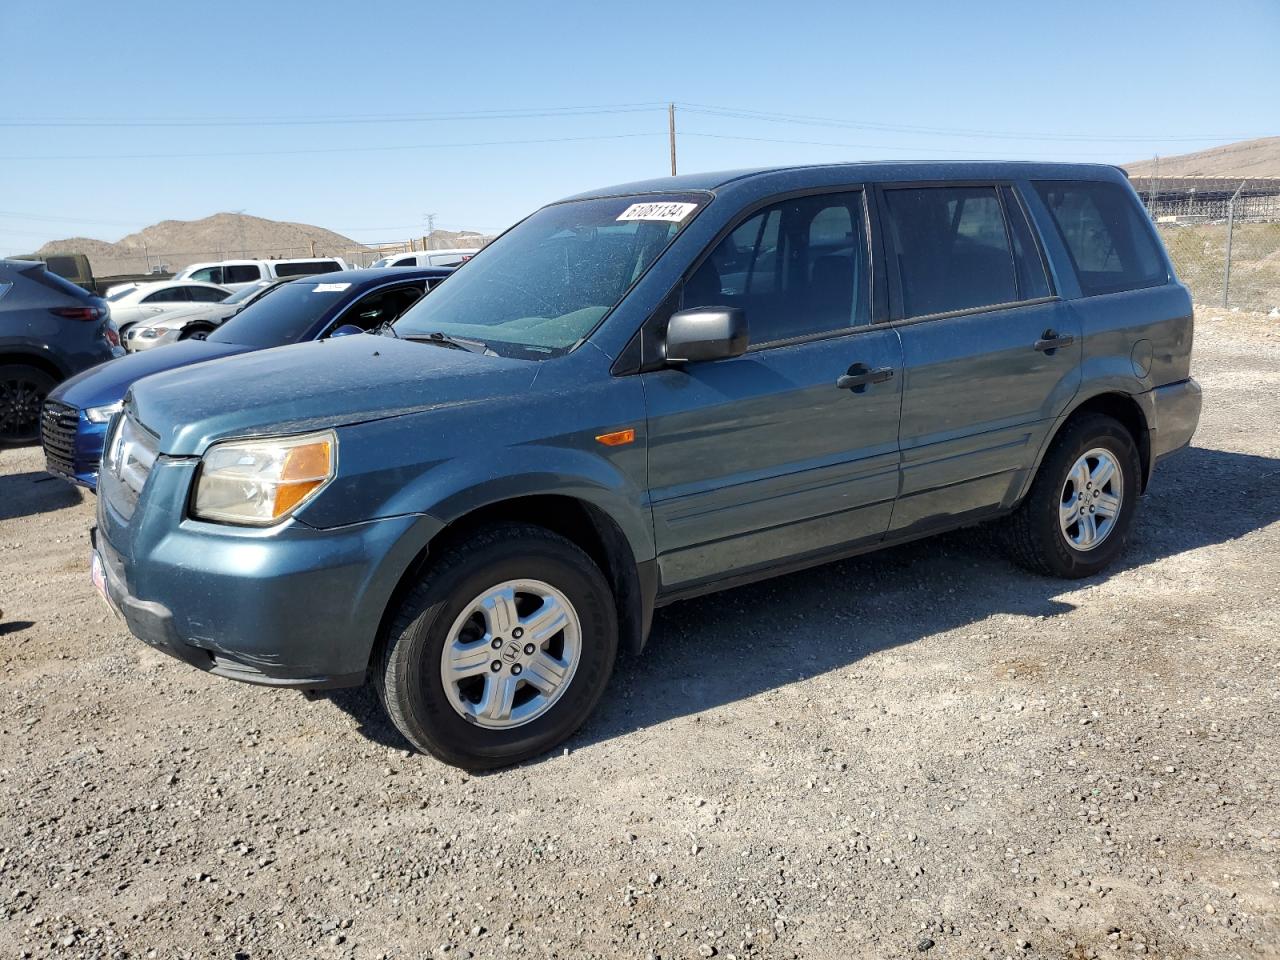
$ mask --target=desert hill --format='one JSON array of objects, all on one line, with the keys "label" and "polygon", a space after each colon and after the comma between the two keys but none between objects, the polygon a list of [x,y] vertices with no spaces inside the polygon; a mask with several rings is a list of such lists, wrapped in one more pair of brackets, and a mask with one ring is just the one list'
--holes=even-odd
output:
[{"label": "desert hill", "polygon": [[[96,276],[145,272],[158,264],[174,272],[193,262],[238,258],[265,259],[317,255],[340,256],[357,265],[369,262],[375,255],[374,249],[331,230],[308,224],[273,220],[242,214],[222,212],[194,221],[164,220],[114,242],[78,237],[47,242],[35,252],[40,255],[74,252],[87,254]],[[476,233],[436,230],[429,238],[429,247],[438,249],[459,246],[478,246],[488,239]]]},{"label": "desert hill", "polygon": [[1152,158],[1122,165],[1131,177],[1167,176],[1172,177],[1202,176],[1209,177],[1280,177],[1280,136],[1241,141],[1183,155],[1161,156],[1157,164]]}]

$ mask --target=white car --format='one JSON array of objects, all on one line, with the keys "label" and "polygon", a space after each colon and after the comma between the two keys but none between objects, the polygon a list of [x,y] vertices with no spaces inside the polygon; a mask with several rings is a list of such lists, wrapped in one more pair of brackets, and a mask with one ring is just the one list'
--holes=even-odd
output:
[{"label": "white car", "polygon": [[185,308],[163,313],[158,316],[135,323],[121,339],[128,352],[136,352],[185,339],[201,339],[269,291],[289,280],[260,280],[243,287],[220,303],[190,303]]},{"label": "white car", "polygon": [[190,307],[193,303],[216,304],[228,299],[232,292],[229,288],[213,284],[179,280],[171,280],[138,284],[109,294],[110,315],[122,337],[131,326],[144,319],[153,319],[159,315]]},{"label": "white car", "polygon": [[271,260],[259,260],[245,259],[190,264],[178,273],[174,279],[193,280],[217,284],[232,289],[239,289],[259,281],[325,273],[350,269],[350,265],[342,257],[314,257]]},{"label": "white car", "polygon": [[431,266],[450,267],[459,266],[479,252],[479,248],[455,248],[399,254],[383,257],[373,262],[370,268],[399,267],[427,267]]}]

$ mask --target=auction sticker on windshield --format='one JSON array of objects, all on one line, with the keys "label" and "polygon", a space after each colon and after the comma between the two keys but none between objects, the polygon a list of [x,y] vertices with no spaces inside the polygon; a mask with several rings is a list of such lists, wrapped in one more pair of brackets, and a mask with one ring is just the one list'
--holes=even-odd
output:
[{"label": "auction sticker on windshield", "polygon": [[335,282],[331,283],[319,283],[314,287],[314,292],[341,292],[347,290],[352,284],[348,282]]},{"label": "auction sticker on windshield", "polygon": [[680,222],[697,208],[697,204],[688,202],[645,202],[632,204],[616,218],[618,222],[639,220],[652,221]]}]

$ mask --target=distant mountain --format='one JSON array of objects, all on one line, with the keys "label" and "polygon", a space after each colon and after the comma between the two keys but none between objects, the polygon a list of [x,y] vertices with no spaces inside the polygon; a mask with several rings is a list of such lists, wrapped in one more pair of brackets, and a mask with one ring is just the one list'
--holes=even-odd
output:
[{"label": "distant mountain", "polygon": [[[194,221],[165,220],[122,238],[116,243],[80,237],[51,241],[35,252],[39,255],[73,252],[87,254],[96,276],[147,272],[152,266],[161,265],[174,272],[194,262],[239,258],[258,259],[323,256],[341,256],[358,265],[371,261],[376,250],[335,232],[313,225],[273,220],[237,213],[219,213]],[[490,239],[477,233],[437,230],[430,236],[428,246],[437,249],[459,246],[478,246]]]},{"label": "distant mountain", "polygon": [[1122,165],[1131,177],[1167,176],[1172,177],[1198,176],[1217,177],[1280,177],[1280,136],[1241,141],[1188,154],[1159,157],[1158,161],[1148,159]]}]

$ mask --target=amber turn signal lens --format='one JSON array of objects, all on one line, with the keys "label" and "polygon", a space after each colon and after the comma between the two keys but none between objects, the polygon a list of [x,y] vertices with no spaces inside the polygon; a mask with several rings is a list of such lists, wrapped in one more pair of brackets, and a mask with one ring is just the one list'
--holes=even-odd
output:
[{"label": "amber turn signal lens", "polygon": [[620,431],[599,435],[595,439],[602,444],[608,446],[618,446],[632,443],[635,439],[635,429],[629,428]]},{"label": "amber turn signal lens", "polygon": [[281,470],[280,481],[285,483],[323,479],[329,475],[331,460],[331,444],[327,439],[290,449],[287,453]]}]

